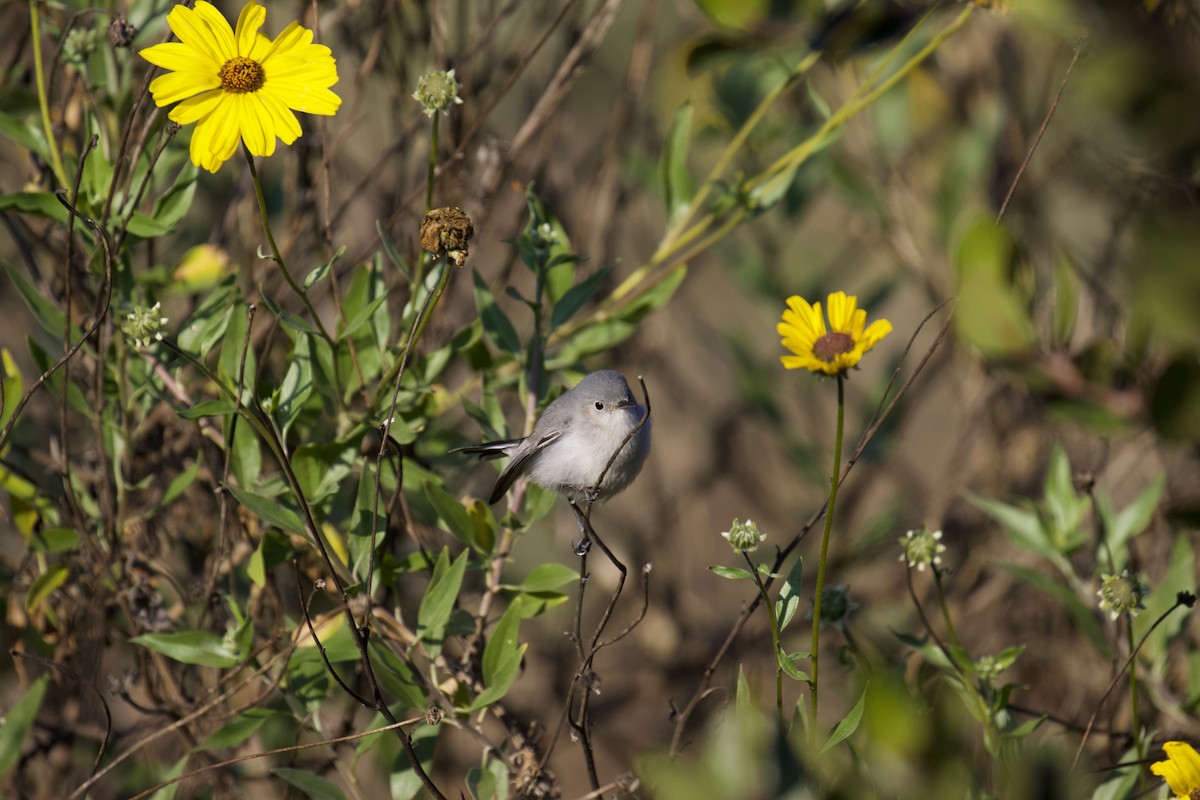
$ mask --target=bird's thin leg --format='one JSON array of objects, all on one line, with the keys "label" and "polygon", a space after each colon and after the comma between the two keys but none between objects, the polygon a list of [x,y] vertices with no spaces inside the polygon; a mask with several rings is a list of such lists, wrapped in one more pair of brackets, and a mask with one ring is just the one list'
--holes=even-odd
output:
[{"label": "bird's thin leg", "polygon": [[579,542],[573,546],[574,551],[577,556],[582,556],[589,552],[591,548],[591,537],[589,533],[590,523],[587,517],[577,503],[574,497],[569,498],[569,504],[574,514],[582,536]]}]

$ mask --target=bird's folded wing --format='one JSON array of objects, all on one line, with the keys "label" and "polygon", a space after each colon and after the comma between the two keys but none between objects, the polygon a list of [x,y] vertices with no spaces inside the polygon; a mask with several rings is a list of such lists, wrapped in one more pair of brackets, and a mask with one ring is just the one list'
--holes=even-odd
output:
[{"label": "bird's folded wing", "polygon": [[514,458],[504,469],[499,476],[488,503],[494,504],[505,494],[515,481],[524,471],[525,466],[544,448],[556,440],[562,435],[562,431],[554,431],[542,437],[530,447],[526,449]]}]

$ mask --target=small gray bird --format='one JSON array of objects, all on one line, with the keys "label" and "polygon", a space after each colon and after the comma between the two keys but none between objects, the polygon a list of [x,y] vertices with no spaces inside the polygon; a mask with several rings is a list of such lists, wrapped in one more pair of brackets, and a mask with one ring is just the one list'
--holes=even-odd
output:
[{"label": "small gray bird", "polygon": [[[458,448],[452,451],[479,455],[481,460],[511,455],[512,459],[499,476],[488,502],[495,504],[521,475],[527,475],[533,483],[577,501],[585,499],[588,489],[596,486],[606,465],[628,435],[641,421],[647,409],[637,402],[625,378],[616,371],[597,371],[588,375],[549,405],[538,421],[529,437]],[[638,475],[650,450],[651,426],[648,418],[645,424],[623,447],[604,476],[597,499],[606,499],[624,490]]]}]

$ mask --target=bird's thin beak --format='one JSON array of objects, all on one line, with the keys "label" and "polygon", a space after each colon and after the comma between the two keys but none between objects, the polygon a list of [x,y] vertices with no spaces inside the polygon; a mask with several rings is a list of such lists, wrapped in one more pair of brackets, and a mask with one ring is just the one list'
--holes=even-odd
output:
[{"label": "bird's thin beak", "polygon": [[637,403],[633,400],[627,398],[620,400],[617,404],[617,408],[625,408],[634,407]]}]

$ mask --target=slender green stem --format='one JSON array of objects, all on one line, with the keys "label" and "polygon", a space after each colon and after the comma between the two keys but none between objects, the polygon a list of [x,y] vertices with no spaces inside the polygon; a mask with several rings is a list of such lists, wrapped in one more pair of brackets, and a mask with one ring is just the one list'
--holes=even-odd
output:
[{"label": "slender green stem", "polygon": [[[251,177],[260,213],[261,223],[274,259],[278,266],[280,272],[288,285],[299,298],[308,312],[314,326],[320,335],[328,344],[331,350],[336,355],[337,345],[322,323],[306,291],[295,282],[278,247],[270,225],[268,210],[262,185],[251,154],[243,142],[242,149]],[[335,367],[333,374],[337,403],[341,404],[343,395],[340,376]]]},{"label": "slender green stem", "polygon": [[425,212],[428,213],[432,208],[436,172],[439,135],[439,115],[435,113],[432,118],[431,133],[431,139],[427,175],[427,182],[425,200]]},{"label": "slender green stem", "polygon": [[814,599],[811,656],[811,718],[815,731],[817,723],[819,660],[819,638],[821,605],[830,536],[834,517],[841,467],[844,424],[844,377],[838,374],[837,379],[838,394],[835,442],[833,464],[830,481],[830,490],[821,545]]},{"label": "slender green stem", "polygon": [[757,176],[746,183],[746,190],[750,191],[780,174],[796,169],[823,146],[827,137],[890,90],[926,59],[946,40],[964,26],[974,10],[974,5],[968,5],[953,22],[936,34],[929,43],[874,89],[858,98],[849,101],[830,116],[816,133],[778,159],[769,167]]},{"label": "slender green stem", "polygon": [[946,600],[944,590],[942,583],[942,573],[936,565],[931,565],[935,581],[935,585],[938,603],[951,642],[957,647],[961,647]]},{"label": "slender green stem", "polygon": [[756,566],[744,550],[742,555],[757,586],[769,616],[774,660],[776,672],[776,705],[777,717],[781,731],[785,723],[783,711],[783,669],[779,660],[781,655],[778,620],[776,613],[775,604],[772,602]]},{"label": "slender green stem", "polygon": [[[439,114],[435,113],[431,119],[431,136],[429,153],[425,199],[425,215],[433,209],[433,198],[435,186],[439,135]],[[422,285],[426,267],[431,261],[430,255],[424,252],[420,252],[416,260],[413,285],[418,292]]]},{"label": "slender green stem", "polygon": [[[676,242],[694,219],[718,181],[732,162],[737,153],[766,114],[819,60],[821,52],[813,51],[774,89],[767,94],[747,118],[731,140],[725,147],[690,201],[686,213],[667,231],[657,251],[663,253],[677,251],[685,242]],[[619,299],[629,292],[641,279],[636,273],[625,280],[613,293],[613,299]],[[702,230],[711,222],[711,214],[702,226],[695,226]],[[694,238],[695,233],[689,229],[690,238]]]},{"label": "slender green stem", "polygon": [[421,337],[429,321],[447,286],[452,269],[451,261],[444,255],[441,259],[442,263],[442,271],[437,284],[434,288],[432,298],[419,320],[411,341],[405,346],[409,349],[414,348]]},{"label": "slender green stem", "polygon": [[[37,0],[29,0],[31,33],[35,72],[35,79],[42,123],[50,157],[52,170],[61,187],[65,188],[69,187],[50,118],[45,76],[42,60],[39,14]],[[73,203],[76,199],[70,196],[69,200]]]},{"label": "slender green stem", "polygon": [[1131,705],[1131,730],[1138,760],[1146,757],[1143,751],[1143,739],[1141,735],[1139,720],[1139,689],[1136,668],[1136,654],[1133,630],[1132,615],[1126,614],[1125,625],[1128,649],[1132,656],[1129,668],[1129,674]]}]

